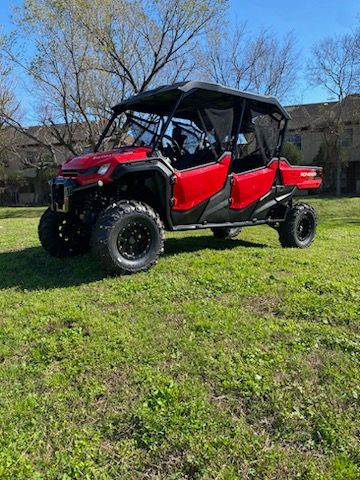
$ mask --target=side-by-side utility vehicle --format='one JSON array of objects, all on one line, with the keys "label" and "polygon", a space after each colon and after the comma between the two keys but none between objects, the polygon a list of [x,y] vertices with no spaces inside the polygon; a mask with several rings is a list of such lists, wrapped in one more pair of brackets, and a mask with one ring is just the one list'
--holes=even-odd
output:
[{"label": "side-by-side utility vehicle", "polygon": [[70,159],[64,162],[56,178],[51,180],[51,206],[42,216],[39,227],[39,236],[44,249],[54,256],[59,257],[86,253],[90,248],[106,269],[120,274],[144,271],[153,265],[163,251],[165,229],[170,231],[204,229],[209,227],[216,238],[225,239],[237,235],[242,227],[265,224],[277,229],[281,246],[305,248],[313,242],[316,228],[316,216],[313,208],[303,203],[292,203],[296,190],[318,189],[322,182],[322,168],[310,166],[293,166],[280,156],[289,116],[277,99],[231,89],[215,84],[192,81],[162,87],[136,95],[115,106],[110,120],[99,140],[94,152]]}]

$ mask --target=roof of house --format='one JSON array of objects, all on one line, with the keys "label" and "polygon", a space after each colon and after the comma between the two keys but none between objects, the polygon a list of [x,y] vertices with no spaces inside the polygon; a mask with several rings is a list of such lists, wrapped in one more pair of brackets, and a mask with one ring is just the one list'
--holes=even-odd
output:
[{"label": "roof of house", "polygon": [[350,95],[342,102],[328,102],[308,104],[287,106],[286,108],[291,116],[291,119],[289,123],[289,130],[291,131],[308,130],[306,129],[321,130],[338,121],[344,125],[360,124],[360,94],[353,94],[355,95]]},{"label": "roof of house", "polygon": [[[63,144],[57,136],[57,131],[59,135],[67,140],[69,139],[69,133],[66,124],[56,124],[54,125],[37,125],[24,128],[26,133],[19,130],[12,126],[5,127],[4,129],[11,143],[23,148],[32,147],[37,147],[41,146],[42,142],[46,144],[50,144],[54,146],[58,146]],[[74,142],[79,143],[83,143],[87,141],[88,137],[88,130],[86,124],[82,123],[74,123],[71,128],[71,132]],[[106,125],[104,124],[102,128]]]}]

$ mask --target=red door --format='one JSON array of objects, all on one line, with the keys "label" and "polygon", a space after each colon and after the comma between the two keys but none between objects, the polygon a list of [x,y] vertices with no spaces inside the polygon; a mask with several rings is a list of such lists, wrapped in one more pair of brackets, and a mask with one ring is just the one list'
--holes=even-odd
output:
[{"label": "red door", "polygon": [[233,179],[231,191],[230,209],[243,209],[263,196],[270,191],[274,183],[277,167],[277,160],[273,160],[270,164],[261,168],[251,171],[233,175]]},{"label": "red door", "polygon": [[175,170],[175,181],[173,189],[173,203],[172,210],[177,211],[185,211],[193,208],[220,191],[224,187],[228,174],[231,156],[227,154],[222,157],[218,162],[181,171]]}]

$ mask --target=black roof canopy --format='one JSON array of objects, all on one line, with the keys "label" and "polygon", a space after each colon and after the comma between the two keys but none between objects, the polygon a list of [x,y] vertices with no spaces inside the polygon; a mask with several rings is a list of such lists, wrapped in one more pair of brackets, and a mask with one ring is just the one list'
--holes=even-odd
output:
[{"label": "black roof canopy", "polygon": [[165,86],[161,86],[155,89],[140,93],[127,99],[113,107],[114,113],[120,113],[127,110],[132,110],[145,113],[153,113],[164,115],[168,114],[172,109],[179,98],[190,92],[193,94],[188,98],[188,102],[185,96],[179,107],[179,111],[187,118],[191,119],[193,115],[196,106],[224,109],[234,107],[238,100],[243,99],[248,100],[251,106],[255,109],[264,113],[277,111],[282,114],[285,119],[291,119],[290,115],[275,97],[259,95],[226,87],[218,84],[199,81],[188,81]]}]

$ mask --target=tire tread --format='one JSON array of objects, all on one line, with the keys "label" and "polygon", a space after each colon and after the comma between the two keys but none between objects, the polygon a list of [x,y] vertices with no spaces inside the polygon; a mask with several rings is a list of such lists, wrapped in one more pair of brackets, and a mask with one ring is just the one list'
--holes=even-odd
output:
[{"label": "tire tread", "polygon": [[59,219],[65,218],[65,214],[60,214],[48,208],[41,217],[38,227],[38,236],[42,246],[51,256],[58,258],[62,258],[84,254],[88,252],[90,248],[90,240],[85,237],[87,236],[82,237],[78,242],[67,245],[59,240],[54,233],[55,229],[58,225]]},{"label": "tire tread", "polygon": [[[294,204],[287,214],[285,222],[281,223],[278,229],[279,236],[279,240],[283,248],[299,248],[295,235],[296,222],[298,215],[306,210],[310,211],[314,218],[315,223],[314,227],[314,231],[316,231],[317,225],[317,217],[315,209],[307,203],[302,202]],[[313,239],[312,239],[307,246],[308,246],[312,243]]]},{"label": "tire tread", "polygon": [[[159,216],[152,208],[145,203],[133,200],[123,200],[109,206],[98,219],[95,225],[91,239],[91,247],[93,255],[97,258],[104,270],[122,275],[128,275],[139,272],[144,272],[148,270],[158,262],[159,256],[164,252],[164,228]],[[146,265],[140,268],[122,267],[116,264],[112,256],[108,247],[109,233],[115,223],[125,216],[135,212],[145,214],[155,222],[158,230],[160,241],[160,248],[158,253],[154,259]]]}]

